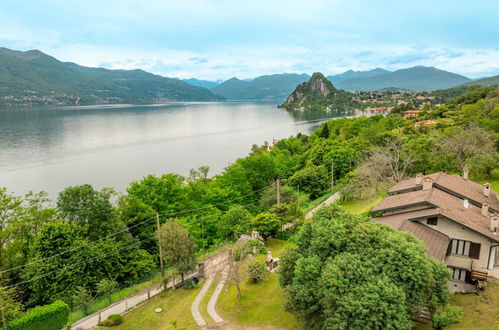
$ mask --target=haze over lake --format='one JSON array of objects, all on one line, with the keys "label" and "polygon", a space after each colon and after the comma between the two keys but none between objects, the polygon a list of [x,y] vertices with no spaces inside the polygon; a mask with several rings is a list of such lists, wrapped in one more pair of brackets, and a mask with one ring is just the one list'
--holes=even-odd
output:
[{"label": "haze over lake", "polygon": [[0,110],[0,186],[6,186],[9,190],[19,194],[29,191],[48,191],[53,197],[66,186],[89,183],[97,188],[112,187],[122,192],[129,183],[150,174],[158,175],[171,172],[186,175],[190,169],[205,165],[210,166],[210,175],[217,174],[230,163],[249,152],[253,144],[261,144],[274,138],[279,139],[302,132],[307,134],[320,125],[321,121],[340,115],[326,112],[288,112],[277,108],[275,104],[255,103],[222,102],[218,103],[180,103],[156,105],[126,105]]}]

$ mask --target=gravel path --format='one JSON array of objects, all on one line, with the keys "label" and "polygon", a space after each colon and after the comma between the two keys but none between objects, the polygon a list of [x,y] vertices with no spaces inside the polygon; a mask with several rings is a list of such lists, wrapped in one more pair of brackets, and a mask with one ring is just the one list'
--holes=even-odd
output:
[{"label": "gravel path", "polygon": [[215,305],[226,281],[229,269],[228,265],[222,272],[222,276],[220,281],[217,286],[213,294],[208,303],[207,310],[212,319],[216,322],[214,323],[220,323],[224,321],[215,310]]}]

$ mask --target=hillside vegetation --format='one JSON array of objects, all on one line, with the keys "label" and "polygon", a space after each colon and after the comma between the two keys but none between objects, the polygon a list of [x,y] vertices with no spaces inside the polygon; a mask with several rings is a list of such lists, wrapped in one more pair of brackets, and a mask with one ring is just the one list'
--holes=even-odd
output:
[{"label": "hillside vegetation", "polygon": [[224,99],[215,95],[207,89],[190,85],[182,81],[156,75],[140,70],[110,70],[99,68],[90,68],[77,65],[73,63],[64,63],[37,50],[23,52],[0,48],[0,107],[32,106],[37,105],[74,105],[120,103],[149,103],[169,101],[214,101]]}]

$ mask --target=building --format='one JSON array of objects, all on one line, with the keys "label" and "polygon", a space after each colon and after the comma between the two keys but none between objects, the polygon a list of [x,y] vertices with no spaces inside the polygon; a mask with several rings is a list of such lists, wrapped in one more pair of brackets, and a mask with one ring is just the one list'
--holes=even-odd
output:
[{"label": "building", "polygon": [[419,174],[414,178],[401,181],[391,188],[388,192],[388,196],[373,208],[372,212],[380,213],[381,217],[374,217],[373,221],[387,224],[400,231],[410,232],[423,241],[427,248],[427,254],[437,260],[446,263],[452,272],[452,278],[449,284],[451,292],[474,291],[481,281],[488,280],[499,281],[499,201],[497,192],[491,189],[491,184],[482,185],[468,180],[468,173],[466,169],[463,176],[453,175],[441,172],[425,176]]}]

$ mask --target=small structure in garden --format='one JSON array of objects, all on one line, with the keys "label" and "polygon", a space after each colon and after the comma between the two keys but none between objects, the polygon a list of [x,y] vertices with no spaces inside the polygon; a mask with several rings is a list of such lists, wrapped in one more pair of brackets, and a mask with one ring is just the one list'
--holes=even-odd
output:
[{"label": "small structure in garden", "polygon": [[266,263],[267,267],[267,270],[271,272],[275,271],[275,270],[278,266],[278,264],[279,258],[273,258],[270,250],[267,253]]}]

